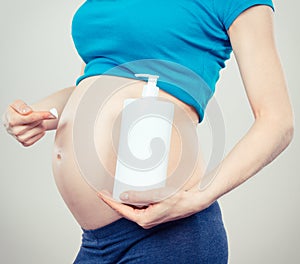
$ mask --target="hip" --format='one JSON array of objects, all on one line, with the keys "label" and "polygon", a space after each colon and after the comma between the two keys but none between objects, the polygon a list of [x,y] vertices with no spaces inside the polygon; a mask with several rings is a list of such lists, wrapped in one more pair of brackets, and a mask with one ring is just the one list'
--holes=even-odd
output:
[{"label": "hip", "polygon": [[121,219],[106,226],[95,230],[83,230],[82,241],[82,245],[75,261],[76,264],[87,263],[164,263],[205,263],[226,264],[228,257],[228,249],[226,232],[223,223],[220,209],[218,203],[214,202],[211,206],[204,210],[189,217],[162,224],[150,229],[144,229],[129,220]]}]

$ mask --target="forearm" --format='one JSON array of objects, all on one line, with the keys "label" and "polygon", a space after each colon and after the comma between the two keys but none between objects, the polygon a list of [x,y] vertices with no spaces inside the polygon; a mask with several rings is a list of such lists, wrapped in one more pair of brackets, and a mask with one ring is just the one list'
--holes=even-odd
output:
[{"label": "forearm", "polygon": [[211,202],[217,199],[226,193],[232,190],[250,178],[273,160],[287,147],[291,140],[293,135],[293,122],[288,115],[287,119],[273,118],[267,116],[263,116],[257,118],[253,125],[248,132],[236,145],[215,170],[208,175],[208,179],[214,177],[214,179],[204,190],[208,196]]},{"label": "forearm", "polygon": [[[57,92],[50,95],[31,105],[32,109],[35,111],[42,111],[49,110],[52,108],[56,108],[58,113],[58,118],[61,114],[67,102],[75,87],[68,87],[70,88],[65,88],[58,91]],[[57,119],[51,120],[45,120],[43,121],[45,126],[46,126],[47,130],[52,130],[57,128],[57,123],[58,125],[59,118]]]}]

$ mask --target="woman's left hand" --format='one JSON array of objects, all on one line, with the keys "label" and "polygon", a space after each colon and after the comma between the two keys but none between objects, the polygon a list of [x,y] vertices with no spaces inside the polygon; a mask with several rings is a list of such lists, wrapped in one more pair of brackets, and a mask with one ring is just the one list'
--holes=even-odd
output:
[{"label": "woman's left hand", "polygon": [[[164,189],[159,189],[148,191],[138,192],[140,191],[129,191],[120,195],[125,204],[120,203],[112,199],[110,193],[103,191],[97,195],[108,205],[122,216],[130,220],[135,222],[143,228],[148,229],[162,223],[171,221],[186,217],[187,217],[206,208],[213,203],[207,196],[206,191],[200,191],[198,187],[196,186],[189,190],[180,190],[171,196],[158,202],[152,203],[150,202],[159,200],[158,197],[163,197],[164,193]],[[149,204],[148,206],[139,208],[139,207],[128,205],[129,204]]]}]

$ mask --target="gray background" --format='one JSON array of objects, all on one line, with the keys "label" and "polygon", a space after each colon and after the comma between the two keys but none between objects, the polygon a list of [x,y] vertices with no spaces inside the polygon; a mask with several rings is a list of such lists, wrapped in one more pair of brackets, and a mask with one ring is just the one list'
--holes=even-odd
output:
[{"label": "gray background", "polygon": [[[0,195],[0,263],[11,264],[36,264],[71,263],[77,252],[80,242],[81,230],[66,207],[57,190],[52,176],[51,165],[51,155],[54,136],[54,132],[50,132],[37,144],[29,148],[23,148],[0,128],[0,170],[1,174]],[[0,44],[1,56],[0,65],[1,73],[0,112],[2,113],[10,102],[19,98],[31,103],[61,88],[73,85],[80,71],[80,60],[73,46],[70,34],[70,24],[73,14],[82,1],[63,2],[56,0],[46,2],[34,0],[25,1],[1,1],[0,14],[1,40]],[[283,154],[249,181],[221,199],[221,203],[230,243],[230,264],[270,263],[274,264],[287,263],[299,263],[300,255],[300,232],[299,193],[300,181],[298,173],[300,169],[299,154],[299,135],[296,127],[294,141]],[[298,68],[300,39],[298,18],[299,2],[290,0],[281,1],[277,0],[275,4],[276,8],[276,38],[293,102],[297,125],[299,110]],[[253,120],[234,58],[228,62],[228,68],[223,73],[217,89],[216,97],[222,109],[226,126],[226,153],[230,150],[235,143],[247,130]],[[210,138],[209,125],[204,124],[199,129],[199,136]],[[207,157],[210,150],[208,142],[204,147]]]}]

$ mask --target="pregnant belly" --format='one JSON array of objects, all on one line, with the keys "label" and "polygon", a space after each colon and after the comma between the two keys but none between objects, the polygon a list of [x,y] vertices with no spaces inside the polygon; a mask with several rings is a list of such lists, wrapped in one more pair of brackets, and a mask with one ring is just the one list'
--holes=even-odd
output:
[{"label": "pregnant belly", "polygon": [[[125,78],[113,76],[94,76],[83,80],[75,89],[68,101],[61,116],[56,133],[53,155],[53,172],[57,186],[65,202],[79,224],[82,228],[89,229],[99,228],[119,219],[121,216],[109,207],[97,197],[96,190],[91,186],[86,181],[79,164],[76,160],[74,149],[73,134],[74,122],[76,115],[76,110],[80,104],[82,98],[92,85],[97,81],[97,85],[105,87],[109,84],[119,86],[123,83],[127,84],[112,94],[101,109],[101,113],[96,120],[94,126],[94,142],[99,161],[112,178],[115,174],[117,156],[112,138],[112,131],[117,118],[122,110],[124,100],[128,98],[141,98],[144,81],[130,80]],[[173,126],[170,147],[167,175],[171,175],[179,164],[182,152],[180,133]],[[171,101],[188,115],[193,125],[196,126],[198,121],[198,116],[194,109],[162,90],[160,90],[158,95]],[[184,184],[183,188],[188,189],[192,187],[195,183],[199,181],[203,174],[204,166],[202,156],[198,154],[194,169],[187,181],[182,181]],[[81,140],[91,140],[88,137]]]}]

